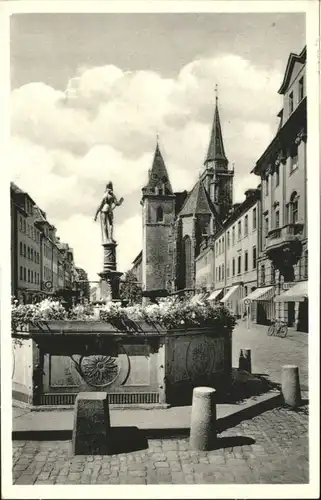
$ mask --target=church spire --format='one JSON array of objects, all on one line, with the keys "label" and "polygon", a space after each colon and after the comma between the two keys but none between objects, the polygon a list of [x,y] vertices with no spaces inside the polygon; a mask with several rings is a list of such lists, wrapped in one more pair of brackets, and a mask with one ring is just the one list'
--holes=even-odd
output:
[{"label": "church spire", "polygon": [[154,194],[173,195],[173,192],[164,160],[159,147],[159,137],[157,133],[156,142],[156,146],[152,166],[149,172],[149,176],[147,184],[143,189],[143,194]]},{"label": "church spire", "polygon": [[218,103],[218,87],[216,83],[215,90],[215,107],[214,118],[211,132],[210,141],[206,158],[204,164],[206,167],[208,163],[213,162],[219,166],[227,167],[228,163],[227,156],[226,158],[224,147],[221,127],[219,114]]}]

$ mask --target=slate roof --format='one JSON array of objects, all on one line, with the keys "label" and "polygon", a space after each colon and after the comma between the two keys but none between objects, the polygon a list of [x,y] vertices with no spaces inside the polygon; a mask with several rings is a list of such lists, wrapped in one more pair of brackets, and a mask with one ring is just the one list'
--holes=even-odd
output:
[{"label": "slate roof", "polygon": [[216,103],[215,107],[214,116],[209,145],[207,155],[205,160],[205,164],[210,161],[221,160],[228,161],[226,157],[224,147],[221,127],[220,120],[218,105],[218,98],[216,98]]},{"label": "slate roof", "polygon": [[194,186],[187,197],[183,206],[179,214],[180,216],[185,215],[213,214],[213,211],[210,205],[210,201],[208,197],[204,187],[203,183],[200,178],[199,180]]}]

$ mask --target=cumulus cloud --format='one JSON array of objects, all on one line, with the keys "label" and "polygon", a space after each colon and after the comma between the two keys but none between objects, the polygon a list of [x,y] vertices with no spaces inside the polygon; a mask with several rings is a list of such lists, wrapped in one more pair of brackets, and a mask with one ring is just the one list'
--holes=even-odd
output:
[{"label": "cumulus cloud", "polygon": [[[275,116],[279,108],[276,90],[282,76],[271,68],[268,72],[257,68],[252,63],[233,54],[224,54],[220,57],[197,59],[184,66],[175,78],[166,78],[154,71],[126,71],[111,65],[79,70],[75,78],[66,83],[66,94],[38,82],[28,84],[13,91],[11,102],[11,162],[13,179],[35,199],[57,226],[60,237],[74,246],[76,262],[87,269],[93,280],[100,268],[101,250],[97,228],[91,220],[103,192],[106,181],[112,180],[119,196],[125,196],[125,202],[117,214],[117,234],[120,262],[127,267],[141,248],[140,190],[146,181],[153,157],[157,133],[174,190],[190,189],[202,170],[208,144],[214,108],[214,84],[219,84],[220,110],[226,153],[231,163],[235,163],[235,199],[240,201],[246,188],[257,184],[258,179],[249,175],[254,164],[265,148],[275,132]],[[127,199],[131,207],[125,207]]]}]

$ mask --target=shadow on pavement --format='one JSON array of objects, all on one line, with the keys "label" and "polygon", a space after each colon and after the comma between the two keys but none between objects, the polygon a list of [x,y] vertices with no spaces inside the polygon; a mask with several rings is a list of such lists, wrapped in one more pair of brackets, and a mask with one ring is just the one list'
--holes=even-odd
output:
[{"label": "shadow on pavement", "polygon": [[136,451],[142,450],[148,448],[148,442],[144,432],[136,427],[115,427],[111,428],[109,433],[107,437],[108,445],[108,454],[112,454],[129,453]]},{"label": "shadow on pavement", "polygon": [[95,434],[86,436],[86,441],[81,442],[81,448],[76,448],[75,455],[111,455],[125,453],[129,453],[149,448],[148,447],[148,442],[144,432],[133,426],[134,427],[113,427],[108,430],[107,435],[103,436]]},{"label": "shadow on pavement", "polygon": [[240,446],[250,445],[255,444],[255,440],[252,438],[244,436],[231,436],[229,437],[217,437],[217,438],[214,443],[212,449],[217,449],[230,448]]}]

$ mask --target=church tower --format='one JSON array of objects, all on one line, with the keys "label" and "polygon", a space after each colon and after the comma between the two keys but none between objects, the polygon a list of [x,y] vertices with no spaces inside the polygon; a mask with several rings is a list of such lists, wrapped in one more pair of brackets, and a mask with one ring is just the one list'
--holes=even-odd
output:
[{"label": "church tower", "polygon": [[201,177],[209,197],[222,221],[225,218],[233,204],[233,184],[234,170],[228,170],[228,160],[225,153],[218,104],[217,85],[215,91],[216,92],[214,117],[211,132],[209,146],[204,164],[205,168]]},{"label": "church tower", "polygon": [[142,190],[142,198],[141,202],[142,208],[143,230],[142,275],[142,283],[143,291],[164,290],[169,290],[171,287],[171,282],[173,274],[174,225],[175,217],[175,198],[169,178],[166,166],[161,153],[157,141],[152,167],[149,171],[148,182]]}]

